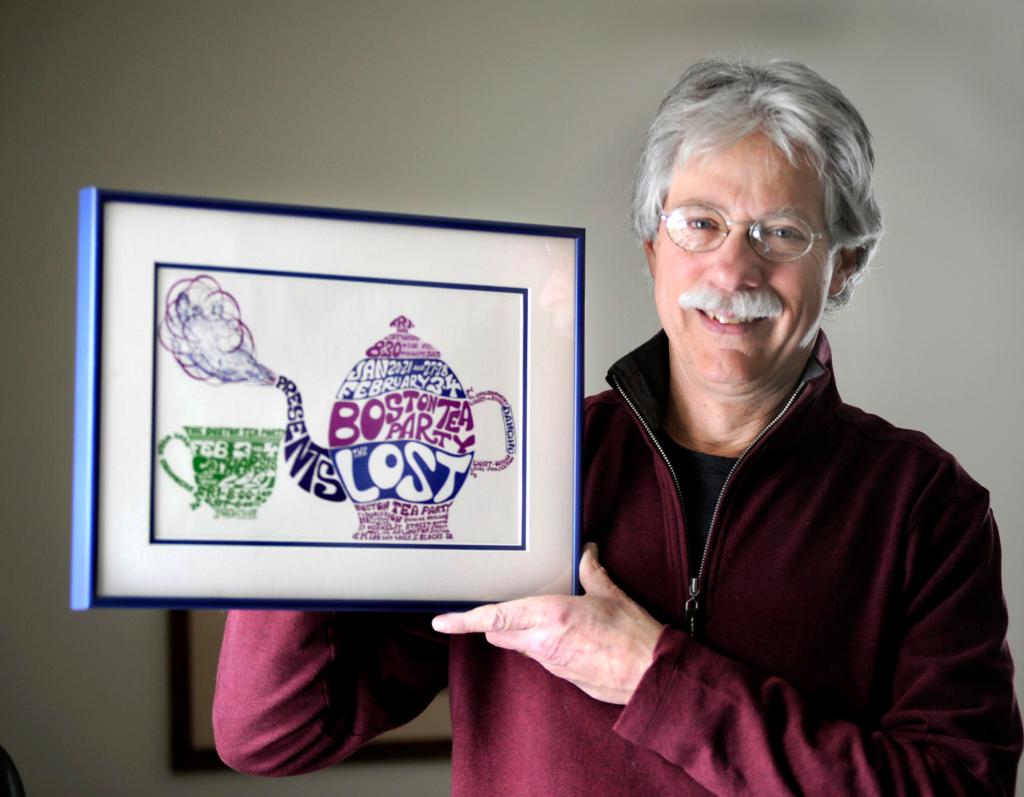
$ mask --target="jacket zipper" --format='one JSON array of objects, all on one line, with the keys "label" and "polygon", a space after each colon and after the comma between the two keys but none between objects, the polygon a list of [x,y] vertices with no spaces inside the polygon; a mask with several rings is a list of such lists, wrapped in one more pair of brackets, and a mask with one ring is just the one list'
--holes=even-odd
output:
[{"label": "jacket zipper", "polygon": [[[806,382],[801,381],[778,414],[763,428],[747,446],[733,464],[725,480],[717,498],[696,575],[689,580],[689,595],[684,605],[684,615],[692,637],[696,637],[697,622],[699,615],[703,590],[703,574],[723,496],[738,466],[748,453],[786,414],[801,392]],[[610,377],[614,387],[629,407],[649,436],[669,470],[675,486],[681,509],[683,509],[683,498],[679,480],[663,447],[647,423],[637,410],[635,405],[622,387],[615,375]]]}]

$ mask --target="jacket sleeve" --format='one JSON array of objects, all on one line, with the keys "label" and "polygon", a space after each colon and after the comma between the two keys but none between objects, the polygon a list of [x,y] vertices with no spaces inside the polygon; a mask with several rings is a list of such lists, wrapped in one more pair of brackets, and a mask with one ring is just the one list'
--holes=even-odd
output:
[{"label": "jacket sleeve", "polygon": [[666,629],[659,641],[653,663],[614,728],[621,736],[657,752],[715,794],[851,794],[862,795],[957,794],[1012,795],[1021,746],[1021,720],[1013,692],[1013,668],[1006,642],[1006,605],[1001,591],[999,537],[986,500],[948,503],[910,530],[902,594],[903,637],[893,655],[889,705],[869,727],[823,710],[783,679],[753,669],[717,653],[677,630]]},{"label": "jacket sleeve", "polygon": [[230,611],[227,618],[217,674],[213,713],[214,738],[219,756],[233,769],[253,774],[268,775],[298,774],[324,768],[345,758],[376,735],[413,719],[447,683],[447,642],[430,630],[428,620],[416,615],[293,612],[285,611]]}]

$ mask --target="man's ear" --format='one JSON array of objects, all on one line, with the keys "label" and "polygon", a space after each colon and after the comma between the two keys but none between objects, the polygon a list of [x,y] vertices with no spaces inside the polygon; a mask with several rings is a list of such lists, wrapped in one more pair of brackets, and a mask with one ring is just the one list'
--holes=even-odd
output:
[{"label": "man's ear", "polygon": [[648,265],[649,277],[653,280],[655,276],[655,266],[656,258],[654,250],[654,243],[650,240],[643,241],[643,248]]},{"label": "man's ear", "polygon": [[835,297],[841,293],[850,277],[857,271],[863,252],[859,247],[850,249],[841,249],[837,255],[829,287],[828,296]]}]

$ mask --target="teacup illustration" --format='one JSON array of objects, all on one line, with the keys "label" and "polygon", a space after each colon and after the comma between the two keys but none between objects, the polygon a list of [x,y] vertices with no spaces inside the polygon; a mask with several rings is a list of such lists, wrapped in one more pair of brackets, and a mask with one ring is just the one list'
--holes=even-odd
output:
[{"label": "teacup illustration", "polygon": [[[291,468],[292,476],[311,482],[304,489],[315,492],[311,474],[318,474],[325,499],[337,500],[328,483],[339,483],[355,506],[360,527],[352,537],[357,540],[422,541],[453,538],[448,523],[449,509],[469,476],[506,469],[513,462],[516,450],[516,436],[511,405],[500,393],[490,390],[475,391],[463,385],[436,349],[409,332],[413,322],[401,315],[390,323],[396,330],[367,349],[366,356],[349,369],[340,386],[329,418],[326,450],[310,444],[305,429],[304,412],[296,386],[283,376],[277,385],[289,396],[289,440],[295,435],[295,444],[286,442],[285,460],[290,462],[300,449],[307,457],[322,456],[324,465],[333,464],[333,474],[323,467]],[[474,406],[492,400],[500,406],[504,456],[497,460],[477,460]]]},{"label": "teacup illustration", "polygon": [[[169,434],[160,441],[158,451],[161,466],[176,484],[193,494],[194,498],[191,508],[195,511],[202,502],[208,504],[214,511],[216,518],[255,518],[258,508],[264,504],[272,493],[276,479],[277,461],[284,430],[247,428],[184,426],[183,431]],[[183,443],[190,452],[194,481],[190,481],[175,473],[165,456],[165,450],[172,441]]]}]

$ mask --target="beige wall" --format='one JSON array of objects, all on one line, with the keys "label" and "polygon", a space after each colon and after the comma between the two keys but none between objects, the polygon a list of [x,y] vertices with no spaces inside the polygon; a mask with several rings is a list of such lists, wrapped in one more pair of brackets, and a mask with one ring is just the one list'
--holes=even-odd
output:
[{"label": "beige wall", "polygon": [[[5,284],[0,320],[8,386],[3,395],[2,521],[4,546],[0,558],[0,740],[19,762],[30,794],[445,794],[449,775],[445,765],[353,765],[284,785],[234,776],[172,776],[168,770],[164,615],[150,611],[101,611],[74,615],[67,610],[76,190],[84,185],[581,226],[588,228],[587,387],[600,390],[605,365],[656,329],[639,251],[628,235],[627,191],[641,131],[662,93],[689,61],[714,51],[788,55],[805,60],[844,87],[876,132],[882,197],[890,233],[854,307],[830,325],[841,389],[849,401],[931,434],[988,487],[1002,528],[1013,647],[1024,660],[1024,560],[1021,422],[1022,324],[1016,306],[1024,290],[1022,259],[1022,15],[1016,2],[917,2],[861,4],[837,0],[584,2],[15,2],[0,3],[0,263]],[[950,221],[971,235],[939,236]]]}]

